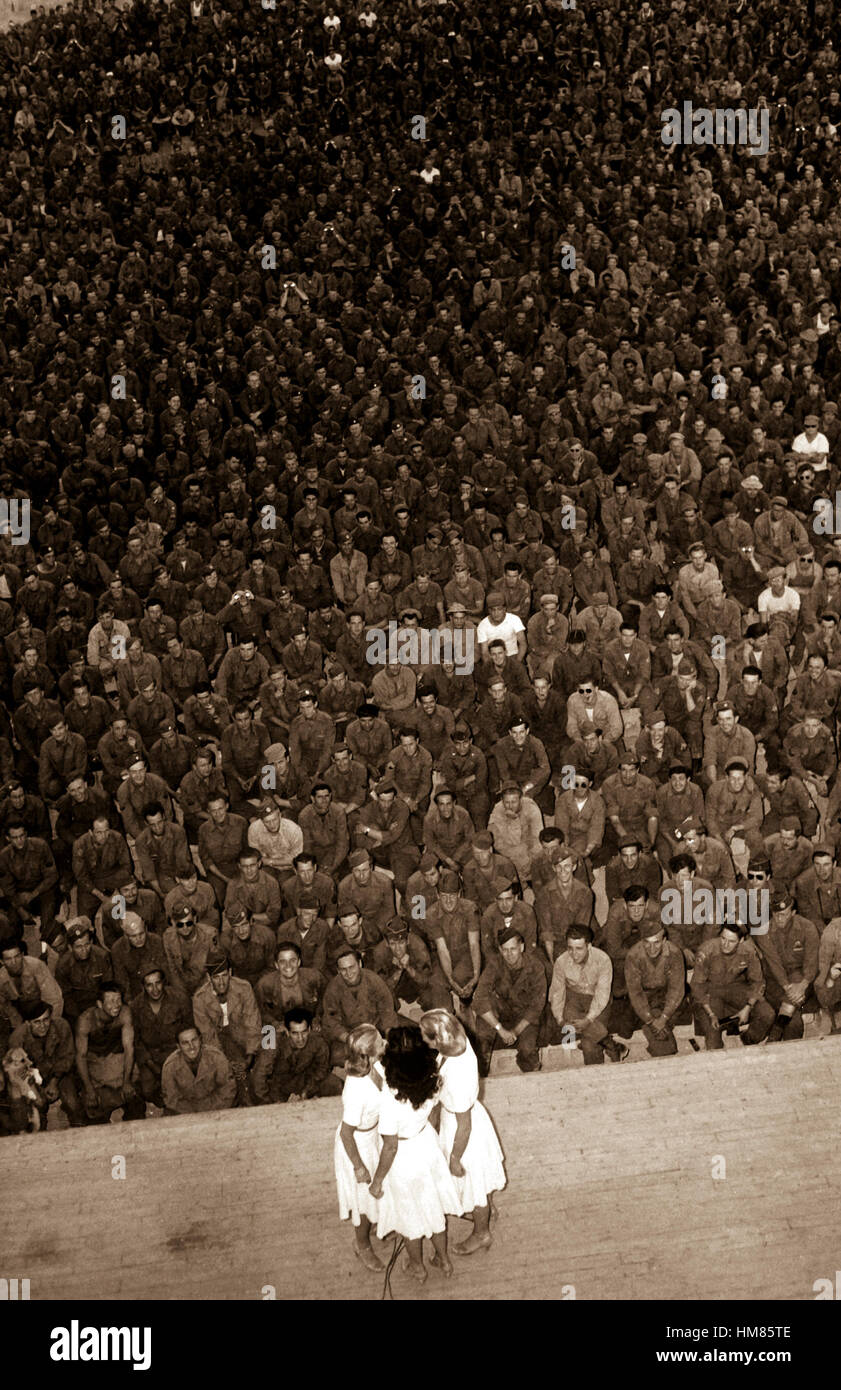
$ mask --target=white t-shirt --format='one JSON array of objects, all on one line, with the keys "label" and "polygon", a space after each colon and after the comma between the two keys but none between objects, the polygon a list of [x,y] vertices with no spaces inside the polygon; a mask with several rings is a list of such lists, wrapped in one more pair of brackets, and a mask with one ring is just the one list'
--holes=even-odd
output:
[{"label": "white t-shirt", "polygon": [[495,626],[488,617],[483,618],[477,627],[477,639],[480,645],[486,644],[494,640],[501,640],[505,643],[506,655],[511,656],[516,656],[518,651],[517,642],[517,635],[525,631],[524,625],[519,617],[514,613],[506,612],[502,622]]}]

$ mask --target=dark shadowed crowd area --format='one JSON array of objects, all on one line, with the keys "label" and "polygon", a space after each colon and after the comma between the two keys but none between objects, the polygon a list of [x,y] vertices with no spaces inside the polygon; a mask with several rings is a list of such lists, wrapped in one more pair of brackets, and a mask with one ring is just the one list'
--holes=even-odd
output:
[{"label": "dark shadowed crowd area", "polygon": [[[84,1124],[340,1094],[349,1032],[437,1006],[459,1011],[486,1074],[498,1048],[533,1072],[552,1045],[574,1046],[586,1064],[621,1063],[637,1032],[653,1058],[676,1054],[681,1027],[696,1047],[773,1044],[841,1029],[841,781],[837,780],[841,659],[841,340],[841,95],[830,4],[615,3],[371,0],[348,3],[140,3],[127,8],[77,3],[0,36],[0,1057],[0,1133]],[[662,113],[749,108],[768,128],[767,154],[736,144],[665,144]]]}]

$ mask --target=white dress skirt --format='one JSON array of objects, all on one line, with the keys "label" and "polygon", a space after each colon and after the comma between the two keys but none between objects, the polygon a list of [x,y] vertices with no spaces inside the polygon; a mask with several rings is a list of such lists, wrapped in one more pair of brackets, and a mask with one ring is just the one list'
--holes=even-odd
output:
[{"label": "white dress skirt", "polygon": [[[348,1076],[345,1080],[342,1095],[343,1117],[341,1122],[354,1128],[354,1137],[359,1154],[372,1179],[378,1166],[381,1147],[378,1130],[378,1124],[382,1092],[370,1075],[361,1077]],[[351,1219],[353,1226],[360,1226],[362,1214],[373,1223],[377,1222],[380,1203],[371,1196],[369,1186],[357,1182],[353,1166],[342,1141],[340,1124],[336,1132],[334,1144],[334,1165],[341,1220]],[[375,1071],[382,1076],[380,1064],[375,1062]]]},{"label": "white dress skirt", "polygon": [[408,1240],[415,1240],[445,1231],[447,1214],[458,1215],[461,1211],[458,1193],[434,1131],[427,1120],[437,1098],[428,1101],[416,1111],[407,1101],[399,1101],[391,1090],[385,1085],[380,1110],[380,1137],[398,1136],[397,1152],[392,1166],[384,1180],[377,1231],[381,1239],[395,1232]]},{"label": "white dress skirt", "polygon": [[471,1132],[461,1161],[465,1176],[454,1180],[461,1204],[461,1214],[472,1212],[476,1207],[487,1206],[489,1193],[505,1188],[504,1156],[490,1116],[478,1097],[479,1081],[477,1058],[468,1042],[465,1052],[458,1056],[442,1057],[439,1070],[442,1082],[439,1098],[441,1102],[441,1116],[438,1140],[448,1165],[456,1136],[457,1114],[471,1110]]}]

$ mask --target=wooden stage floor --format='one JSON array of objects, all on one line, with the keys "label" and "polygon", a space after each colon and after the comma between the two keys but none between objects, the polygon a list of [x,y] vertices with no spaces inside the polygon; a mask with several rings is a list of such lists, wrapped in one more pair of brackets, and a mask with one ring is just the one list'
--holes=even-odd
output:
[{"label": "wooden stage floor", "polygon": [[[490,1079],[486,1096],[506,1153],[509,1187],[497,1199],[499,1213],[492,1250],[457,1262],[455,1278],[446,1283],[434,1271],[420,1290],[398,1266],[391,1281],[394,1298],[489,1300],[814,1299],[813,1282],[834,1276],[841,1247],[841,1165],[838,1153],[838,1099],[841,1082],[841,1037],[649,1062]],[[1,1148],[4,1177],[4,1275],[30,1279],[32,1299],[262,1299],[271,1285],[278,1300],[380,1299],[384,1280],[365,1272],[351,1254],[351,1231],[337,1221],[331,1149],[340,1105],[334,1100],[4,1139]],[[125,1158],[125,1178],[113,1177],[116,1156]],[[451,1223],[457,1239],[470,1229],[465,1222]]]}]

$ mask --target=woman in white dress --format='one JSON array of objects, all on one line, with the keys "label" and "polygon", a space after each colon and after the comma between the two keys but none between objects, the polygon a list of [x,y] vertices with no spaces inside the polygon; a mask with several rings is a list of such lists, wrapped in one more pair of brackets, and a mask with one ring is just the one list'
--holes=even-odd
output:
[{"label": "woman in white dress", "polygon": [[424,1041],[419,1028],[413,1025],[391,1028],[383,1061],[386,1082],[381,1101],[379,1127],[382,1151],[369,1195],[380,1202],[377,1235],[381,1238],[396,1232],[406,1240],[408,1255],[407,1271],[422,1284],[428,1278],[423,1258],[423,1239],[431,1238],[435,1252],[430,1264],[449,1278],[454,1270],[447,1251],[447,1214],[461,1214],[458,1193],[428,1116],[435,1104],[440,1083],[435,1052]]},{"label": "woman in white dress", "polygon": [[343,1117],[335,1135],[334,1162],[341,1220],[352,1220],[355,1236],[354,1251],[365,1267],[373,1272],[383,1272],[384,1266],[371,1247],[371,1232],[378,1219],[378,1203],[372,1195],[370,1184],[380,1157],[378,1126],[383,1085],[383,1073],[380,1061],[386,1045],[377,1028],[369,1024],[362,1024],[352,1030],[347,1039],[347,1074],[342,1093]]},{"label": "woman in white dress", "polygon": [[461,1023],[445,1009],[434,1009],[421,1016],[420,1027],[425,1041],[439,1052],[441,1118],[439,1132],[439,1142],[456,1183],[463,1214],[472,1218],[475,1230],[467,1239],[454,1247],[456,1255],[468,1255],[491,1246],[489,1194],[505,1187],[504,1157],[491,1118],[479,1098],[479,1076],[477,1059]]}]

